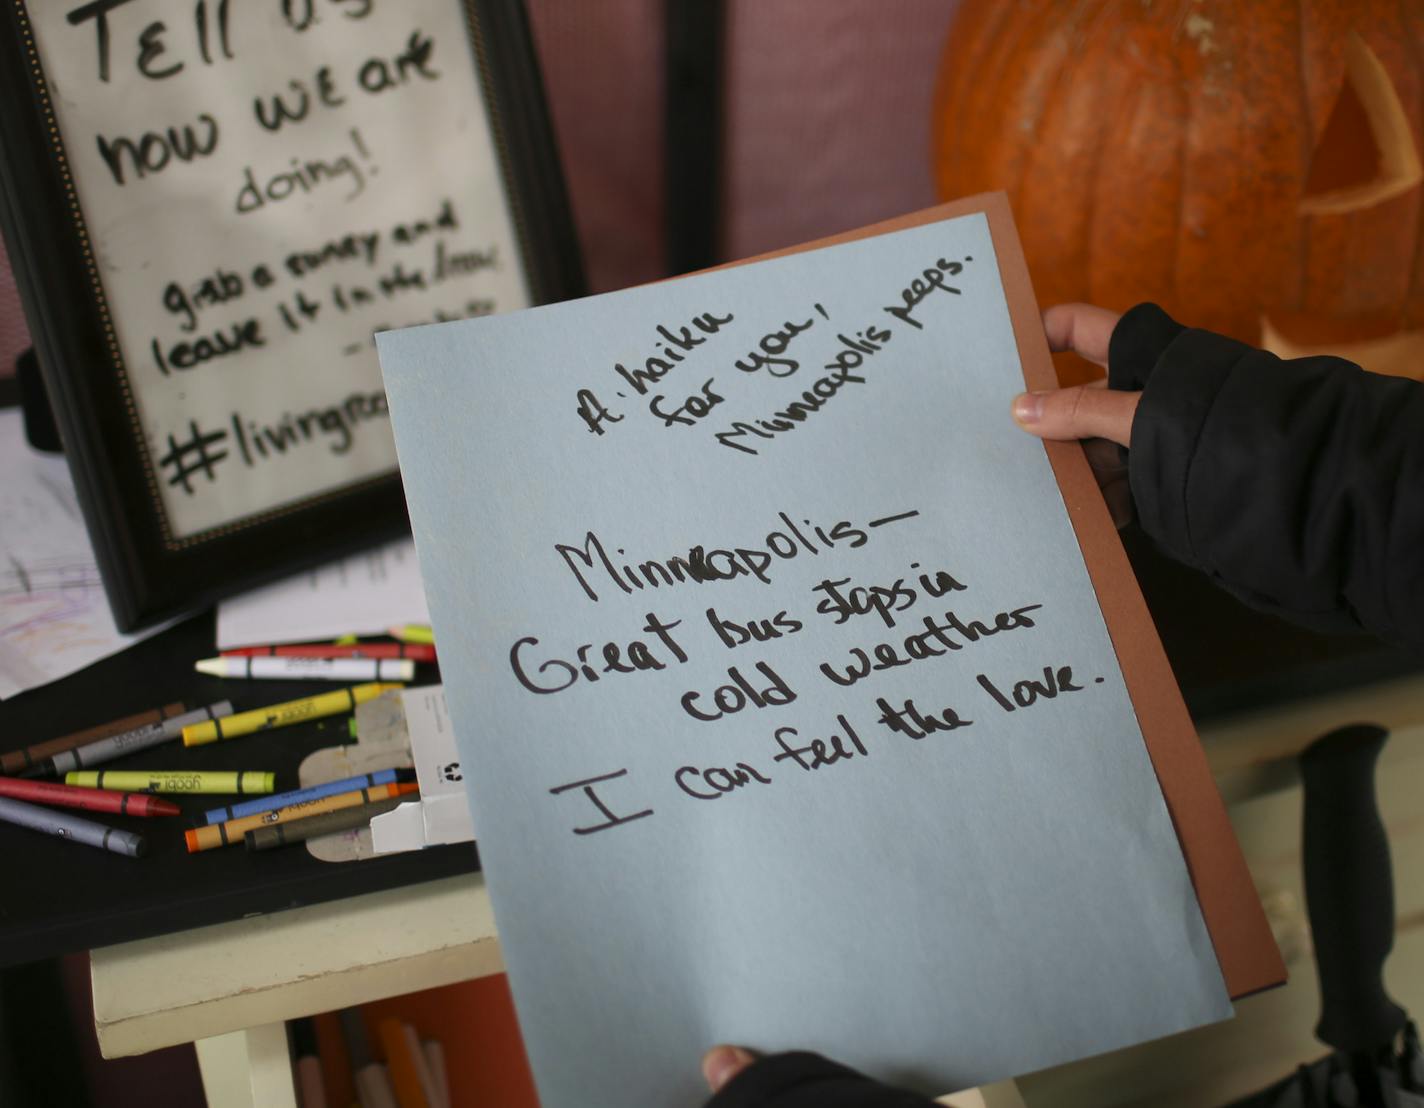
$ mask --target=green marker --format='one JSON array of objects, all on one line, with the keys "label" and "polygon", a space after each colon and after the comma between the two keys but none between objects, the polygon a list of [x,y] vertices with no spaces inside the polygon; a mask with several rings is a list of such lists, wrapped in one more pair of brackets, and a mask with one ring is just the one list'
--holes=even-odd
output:
[{"label": "green marker", "polygon": [[274,791],[275,773],[262,771],[100,771],[72,771],[64,776],[66,784],[135,792],[207,794],[247,794],[270,793]]}]

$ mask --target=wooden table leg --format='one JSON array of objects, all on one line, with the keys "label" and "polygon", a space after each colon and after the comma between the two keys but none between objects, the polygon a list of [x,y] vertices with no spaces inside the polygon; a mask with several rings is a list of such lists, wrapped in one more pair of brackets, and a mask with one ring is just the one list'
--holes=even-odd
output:
[{"label": "wooden table leg", "polygon": [[204,1088],[209,1108],[296,1108],[295,1084],[289,1054],[285,1023],[278,1022],[198,1040],[195,1045]]}]

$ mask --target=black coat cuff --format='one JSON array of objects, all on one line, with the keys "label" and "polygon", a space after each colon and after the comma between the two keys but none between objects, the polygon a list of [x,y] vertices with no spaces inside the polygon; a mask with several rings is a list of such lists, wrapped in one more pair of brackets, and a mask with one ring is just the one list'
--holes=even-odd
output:
[{"label": "black coat cuff", "polygon": [[1144,388],[1160,356],[1185,329],[1156,304],[1142,303],[1132,308],[1119,319],[1109,341],[1109,387],[1116,390],[1139,391]]},{"label": "black coat cuff", "polygon": [[1140,305],[1122,317],[1110,341],[1110,382],[1116,388],[1142,388],[1130,439],[1129,479],[1139,523],[1167,555],[1203,571],[1250,606],[1330,631],[1366,629],[1396,641],[1424,645],[1424,579],[1419,552],[1424,543],[1424,435],[1424,387],[1412,380],[1377,376],[1337,357],[1317,356],[1289,361],[1220,335],[1181,327],[1153,305]]}]

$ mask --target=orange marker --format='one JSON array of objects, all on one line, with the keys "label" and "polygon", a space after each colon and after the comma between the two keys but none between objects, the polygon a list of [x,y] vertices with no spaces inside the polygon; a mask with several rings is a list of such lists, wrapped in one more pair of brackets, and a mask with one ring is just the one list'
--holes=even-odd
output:
[{"label": "orange marker", "polygon": [[288,805],[280,808],[185,831],[188,852],[194,853],[229,845],[242,844],[247,831],[413,793],[419,789],[416,782],[402,782],[369,787]]},{"label": "orange marker", "polygon": [[426,1082],[422,1081],[423,1058],[419,1058],[412,1050],[402,1022],[392,1017],[380,1020],[378,1031],[385,1053],[387,1066],[399,1108],[434,1108],[425,1094]]}]

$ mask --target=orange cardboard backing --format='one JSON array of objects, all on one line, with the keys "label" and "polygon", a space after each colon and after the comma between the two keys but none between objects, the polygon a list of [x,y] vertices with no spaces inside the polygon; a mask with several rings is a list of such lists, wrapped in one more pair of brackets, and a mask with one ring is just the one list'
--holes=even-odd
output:
[{"label": "orange cardboard backing", "polygon": [[[1172,819],[1229,994],[1235,999],[1285,982],[1287,974],[1194,727],[1129,562],[1081,447],[1077,443],[1045,442],[1045,446],[1101,608],[1134,709]],[[1050,389],[1058,384],[1022,249],[1005,194],[995,193],[966,198],[746,261],[760,260],[981,212],[987,216],[1028,389]],[[1011,397],[1004,396],[1004,435],[1019,434],[1009,415]]]}]

